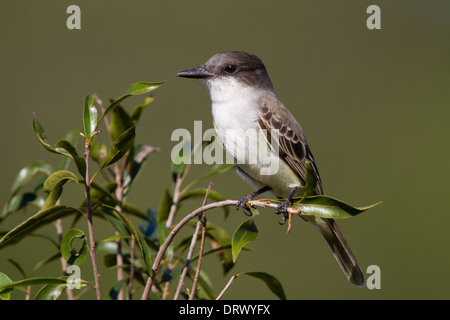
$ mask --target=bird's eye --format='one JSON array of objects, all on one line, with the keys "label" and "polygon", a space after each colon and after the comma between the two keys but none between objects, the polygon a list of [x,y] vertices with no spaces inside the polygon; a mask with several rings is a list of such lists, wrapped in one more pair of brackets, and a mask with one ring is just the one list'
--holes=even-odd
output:
[{"label": "bird's eye", "polygon": [[236,67],[232,65],[228,65],[230,66],[226,66],[224,70],[228,73],[232,73],[236,71]]}]

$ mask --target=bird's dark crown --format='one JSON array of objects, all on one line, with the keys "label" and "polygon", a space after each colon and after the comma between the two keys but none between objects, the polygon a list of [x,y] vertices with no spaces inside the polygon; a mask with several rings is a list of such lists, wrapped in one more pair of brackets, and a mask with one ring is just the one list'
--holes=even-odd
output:
[{"label": "bird's dark crown", "polygon": [[240,51],[231,51],[229,52],[225,52],[219,53],[211,57],[203,66],[205,70],[213,75],[212,78],[221,77],[233,77],[246,85],[254,86],[264,88],[272,89],[272,84],[266,69],[260,58],[252,54]]}]

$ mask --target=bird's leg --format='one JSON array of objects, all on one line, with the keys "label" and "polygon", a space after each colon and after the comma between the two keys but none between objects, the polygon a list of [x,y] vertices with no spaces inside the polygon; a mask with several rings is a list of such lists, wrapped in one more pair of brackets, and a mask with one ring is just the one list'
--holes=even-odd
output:
[{"label": "bird's leg", "polygon": [[236,210],[239,210],[240,207],[244,208],[244,213],[249,216],[253,215],[252,214],[247,203],[253,200],[253,198],[263,193],[271,190],[271,187],[267,186],[265,186],[258,190],[257,190],[254,192],[243,197],[237,202],[236,206]]},{"label": "bird's leg", "polygon": [[292,199],[296,193],[300,188],[299,186],[292,188],[290,193],[287,199],[278,206],[275,212],[277,214],[283,214],[283,217],[282,222],[279,223],[282,225],[283,225],[289,217],[288,211],[287,210],[292,204]]}]

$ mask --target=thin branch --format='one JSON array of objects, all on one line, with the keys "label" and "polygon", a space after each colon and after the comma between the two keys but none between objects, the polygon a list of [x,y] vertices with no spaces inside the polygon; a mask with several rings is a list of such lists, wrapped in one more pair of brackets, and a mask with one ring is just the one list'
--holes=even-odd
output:
[{"label": "thin branch", "polygon": [[180,197],[182,184],[189,170],[191,164],[187,164],[182,174],[177,175],[176,184],[175,186],[173,199],[171,207],[166,222],[166,227],[168,228],[172,225],[175,214],[178,207],[178,202]]},{"label": "thin branch", "polygon": [[[173,222],[174,217],[177,209],[178,209],[178,204],[181,194],[181,187],[186,176],[189,171],[191,164],[187,164],[184,169],[182,173],[177,175],[176,182],[174,190],[174,194],[171,207],[166,222],[166,228],[170,228]],[[171,282],[169,281],[165,283],[163,291],[162,299],[165,300],[169,293],[169,287]],[[173,259],[171,253],[167,258],[169,267]]]},{"label": "thin branch", "polygon": [[91,198],[91,188],[89,174],[90,155],[90,151],[91,147],[88,141],[86,141],[85,149],[86,149],[85,155],[86,167],[85,187],[86,191],[86,196],[88,215],[88,225],[90,244],[90,252],[93,268],[94,277],[95,281],[95,285],[97,300],[102,300],[101,294],[99,277],[97,261],[95,247],[96,247],[95,242],[93,224],[93,216]]},{"label": "thin branch", "polygon": [[[118,204],[115,207],[116,210],[122,213],[123,212],[122,208],[123,194],[123,180],[121,175],[120,168],[117,161],[114,165],[116,188],[115,193]],[[124,270],[122,266],[124,264],[124,260],[122,252],[122,242],[119,237],[116,241],[117,245],[116,262],[118,267],[117,270],[117,281],[121,281],[124,280]],[[118,294],[117,300],[124,300],[124,286],[122,286]],[[116,230],[116,235],[120,234]]]},{"label": "thin branch", "polygon": [[200,142],[196,142],[198,143],[194,146],[193,151],[191,155],[191,162],[187,164],[186,165],[182,173],[182,174],[177,175],[177,178],[174,193],[172,205],[169,212],[167,221],[166,222],[166,227],[168,228],[172,225],[174,216],[176,211],[178,207],[178,202],[180,197],[183,193],[185,190],[182,191],[181,188],[183,182],[189,171],[191,165],[193,161],[192,157],[195,153],[198,148],[201,147],[202,143]]},{"label": "thin branch", "polygon": [[186,276],[193,253],[198,235],[200,228],[200,223],[197,223],[196,226],[191,242],[188,253],[186,259],[184,267],[180,276],[179,282],[174,296],[174,300],[177,300],[179,295],[181,291],[181,289],[184,284],[184,280]]},{"label": "thin branch", "polygon": [[233,275],[228,282],[224,288],[216,298],[216,300],[220,300],[225,292],[236,278],[237,278],[238,275]]},{"label": "thin branch", "polygon": [[[174,217],[177,209],[178,207],[178,203],[180,196],[180,190],[183,182],[189,170],[190,166],[188,163],[185,168],[182,174],[178,174],[176,180],[176,182],[174,190],[174,194],[172,202],[166,223],[166,228],[170,228],[173,222]],[[165,301],[169,293],[169,289],[170,283],[171,282],[167,281],[164,286],[162,298]],[[168,257],[168,263],[170,267],[170,265],[172,261],[172,257],[171,253]]]},{"label": "thin branch", "polygon": [[[155,278],[159,269],[160,264],[165,253],[167,249],[180,229],[189,221],[205,211],[226,206],[236,206],[239,200],[225,200],[218,202],[212,203],[201,207],[193,211],[187,215],[175,225],[163,244],[161,246],[157,254],[152,267],[152,275],[148,279],[141,299],[144,300],[148,299],[148,296]],[[257,200],[251,202],[251,205],[258,207],[264,208],[268,207],[277,209],[278,205],[274,204],[266,200]],[[296,209],[292,208],[288,208],[288,213],[293,214],[298,214],[300,211]]]},{"label": "thin branch", "polygon": [[129,282],[128,287],[129,285],[129,299],[132,300],[133,289],[133,285],[135,270],[134,266],[135,258],[135,248],[136,240],[133,234],[131,235],[130,246],[130,267]]},{"label": "thin branch", "polygon": [[25,300],[30,300],[31,296],[31,291],[32,287],[30,284],[28,287],[27,285]]},{"label": "thin branch", "polygon": [[[199,256],[195,275],[191,291],[189,298],[189,300],[193,300],[195,297],[197,290],[202,261],[205,241],[206,233],[206,223],[207,221],[206,216],[206,212],[203,212],[198,221],[197,224],[202,224],[202,235],[199,252]],[[206,200],[211,189],[213,185],[211,181],[206,191],[205,198],[204,197],[203,207],[206,203]]]},{"label": "thin branch", "polygon": [[[184,284],[184,280],[186,276],[193,253],[202,221],[201,216],[199,216],[193,236],[191,242],[188,253],[182,273],[180,277],[180,278],[176,292],[174,296],[174,300],[177,300],[182,288]],[[204,206],[206,203],[207,198],[209,194],[209,192],[212,186],[212,183],[210,183],[206,192],[205,195],[202,206]]]}]

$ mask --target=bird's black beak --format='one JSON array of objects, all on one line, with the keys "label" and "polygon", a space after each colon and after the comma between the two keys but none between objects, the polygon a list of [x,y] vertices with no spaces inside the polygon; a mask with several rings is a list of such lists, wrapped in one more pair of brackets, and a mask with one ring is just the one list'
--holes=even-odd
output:
[{"label": "bird's black beak", "polygon": [[204,66],[200,66],[192,69],[190,69],[177,73],[177,76],[182,77],[188,78],[205,79],[212,77],[214,74],[208,71]]}]

